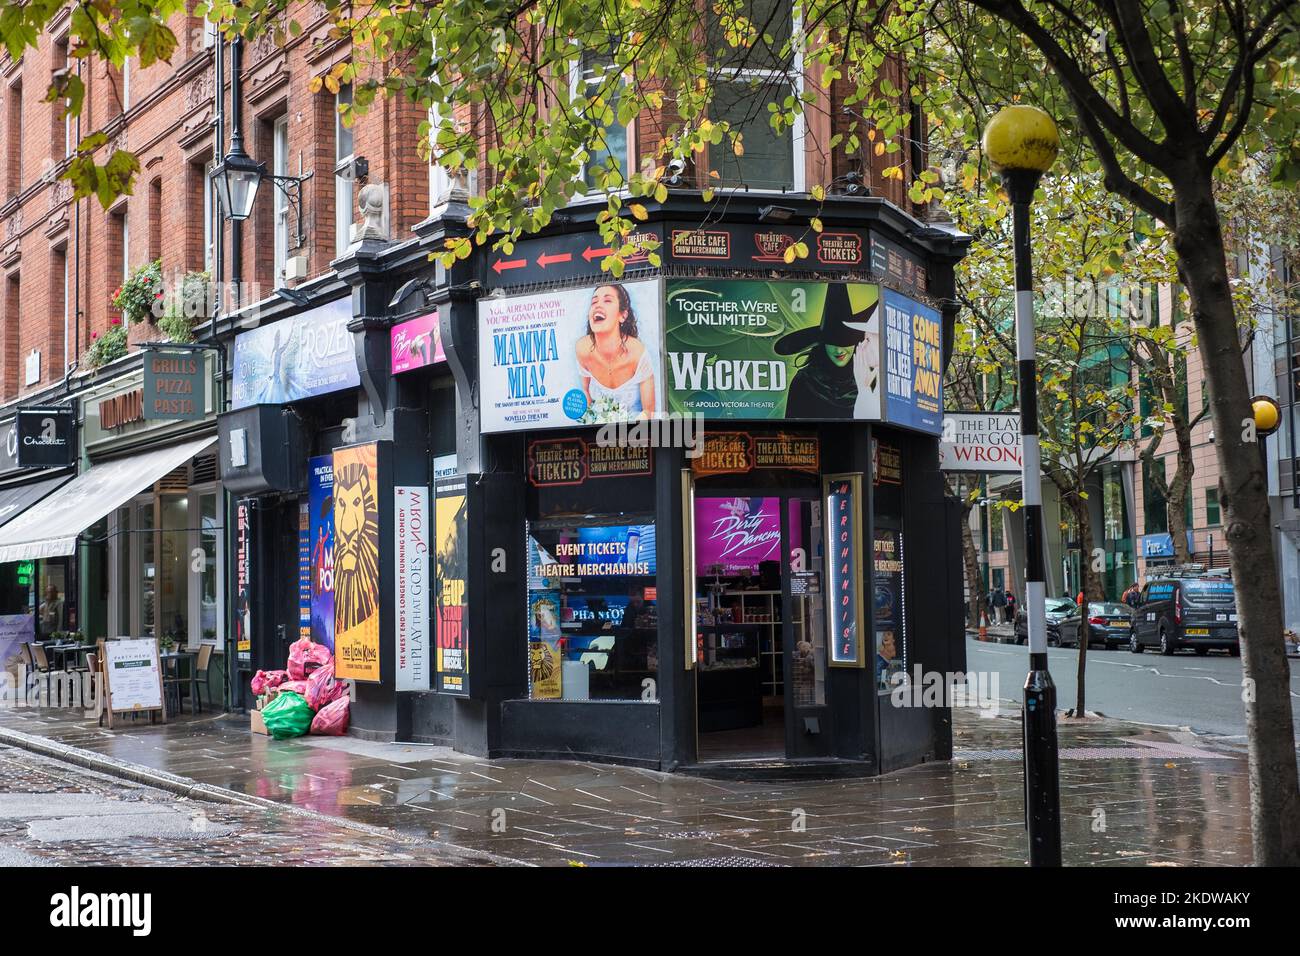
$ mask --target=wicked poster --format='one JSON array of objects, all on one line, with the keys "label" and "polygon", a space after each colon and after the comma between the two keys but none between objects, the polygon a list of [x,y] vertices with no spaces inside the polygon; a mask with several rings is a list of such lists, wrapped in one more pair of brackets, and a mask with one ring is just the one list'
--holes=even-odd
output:
[{"label": "wicked poster", "polygon": [[334,559],[335,649],[336,672],[339,677],[371,682],[380,681],[379,642],[379,488],[378,447],[376,442],[337,449],[333,453],[335,554]]},{"label": "wicked poster", "polygon": [[878,286],[860,283],[774,282],[751,280],[676,279],[668,281],[664,319],[668,409],[679,414],[699,414],[711,419],[816,420],[881,419],[881,364]]}]

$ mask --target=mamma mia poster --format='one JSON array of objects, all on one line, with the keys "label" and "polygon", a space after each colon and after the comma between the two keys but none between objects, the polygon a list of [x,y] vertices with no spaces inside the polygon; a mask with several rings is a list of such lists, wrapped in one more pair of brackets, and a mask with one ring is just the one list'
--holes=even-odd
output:
[{"label": "mamma mia poster", "polygon": [[485,433],[633,420],[664,409],[659,346],[661,331],[662,287],[658,279],[621,282],[508,298],[479,300],[479,374],[482,393],[481,426]]}]

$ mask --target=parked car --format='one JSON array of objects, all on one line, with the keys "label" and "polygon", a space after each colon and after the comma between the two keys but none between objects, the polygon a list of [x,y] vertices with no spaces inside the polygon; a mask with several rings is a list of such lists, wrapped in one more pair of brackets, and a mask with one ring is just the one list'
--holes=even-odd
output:
[{"label": "parked car", "polygon": [[1078,647],[1080,630],[1086,626],[1088,645],[1101,644],[1110,650],[1130,642],[1132,609],[1123,603],[1113,602],[1093,602],[1088,605],[1086,624],[1077,606],[1058,625],[1061,646]]},{"label": "parked car", "polygon": [[1224,576],[1153,579],[1143,588],[1138,605],[1134,611],[1129,650],[1139,654],[1148,646],[1158,647],[1162,654],[1171,654],[1179,648],[1193,648],[1197,654],[1204,655],[1211,649],[1225,649],[1234,657],[1240,656],[1237,612],[1233,582]]},{"label": "parked car", "polygon": [[[1060,646],[1060,622],[1071,612],[1077,610],[1075,603],[1067,598],[1049,598],[1045,600],[1048,646]],[[1027,619],[1024,608],[1018,607],[1013,624],[1016,644],[1025,644],[1028,638]]]}]

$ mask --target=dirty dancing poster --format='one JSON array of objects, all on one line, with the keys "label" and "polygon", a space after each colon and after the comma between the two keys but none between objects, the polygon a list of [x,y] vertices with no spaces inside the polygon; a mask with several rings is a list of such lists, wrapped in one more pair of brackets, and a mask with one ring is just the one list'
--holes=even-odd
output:
[{"label": "dirty dancing poster", "polygon": [[378,445],[372,443],[335,450],[333,454],[334,502],[333,510],[335,543],[334,562],[335,648],[336,672],[339,677],[374,682],[380,681],[379,644],[379,576]]}]

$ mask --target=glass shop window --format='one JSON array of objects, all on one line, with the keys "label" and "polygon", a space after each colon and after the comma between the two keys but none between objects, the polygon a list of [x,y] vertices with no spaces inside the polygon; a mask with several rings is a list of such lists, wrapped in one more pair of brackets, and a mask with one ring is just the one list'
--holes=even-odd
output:
[{"label": "glass shop window", "polygon": [[604,519],[588,517],[580,523],[558,519],[530,522],[527,535],[528,565],[527,607],[529,658],[529,695],[531,699],[598,700],[657,700],[658,660],[657,582],[655,527],[652,513]]}]

